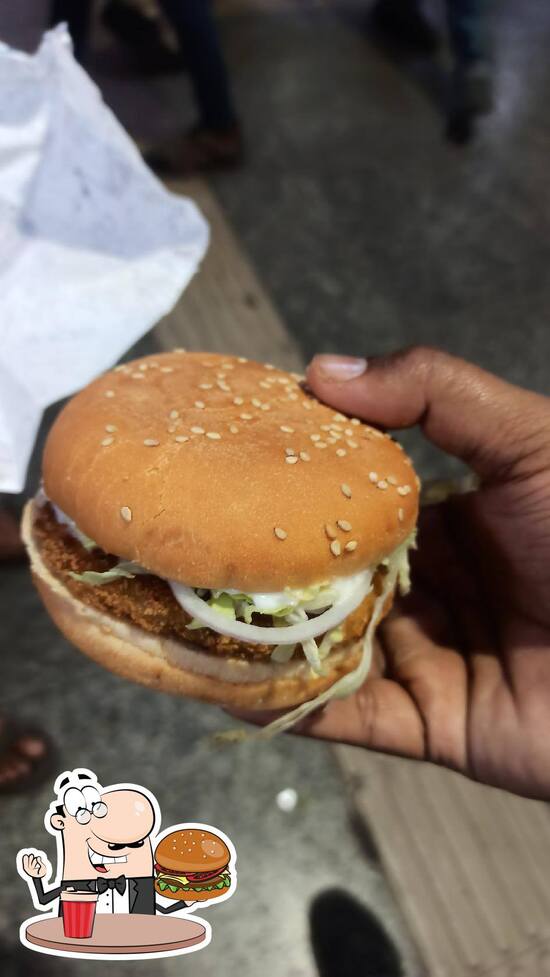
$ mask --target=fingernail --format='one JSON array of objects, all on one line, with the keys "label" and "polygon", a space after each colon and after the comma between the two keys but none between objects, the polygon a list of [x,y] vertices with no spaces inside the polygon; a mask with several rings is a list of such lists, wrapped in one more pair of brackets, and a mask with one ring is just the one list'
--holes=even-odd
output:
[{"label": "fingernail", "polygon": [[324,380],[339,382],[345,382],[356,378],[362,375],[367,369],[367,360],[364,358],[360,358],[330,354],[320,354],[315,356],[312,363],[319,371]]}]

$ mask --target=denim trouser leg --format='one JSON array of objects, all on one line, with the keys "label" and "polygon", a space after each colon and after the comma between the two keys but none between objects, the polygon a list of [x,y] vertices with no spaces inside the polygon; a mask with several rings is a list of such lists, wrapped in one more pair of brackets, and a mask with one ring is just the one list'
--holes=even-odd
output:
[{"label": "denim trouser leg", "polygon": [[468,65],[480,60],[486,60],[489,56],[488,31],[488,17],[491,0],[447,0],[447,13],[452,50],[457,63],[461,65]]},{"label": "denim trouser leg", "polygon": [[210,128],[225,128],[235,123],[236,115],[231,98],[227,71],[221,48],[217,29],[212,13],[210,0],[157,0],[176,33],[186,62],[193,86],[202,124]]}]

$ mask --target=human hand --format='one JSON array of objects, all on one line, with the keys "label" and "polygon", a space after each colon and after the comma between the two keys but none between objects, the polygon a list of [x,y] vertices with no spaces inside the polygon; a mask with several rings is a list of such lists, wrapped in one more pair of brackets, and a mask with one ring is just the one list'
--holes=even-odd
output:
[{"label": "human hand", "polygon": [[386,357],[374,358],[362,369],[363,362],[344,357],[317,356],[308,367],[307,380],[317,397],[336,408],[385,428],[406,428],[418,424],[430,442],[467,462],[480,478],[480,489],[422,509],[419,524],[418,551],[412,554],[412,591],[406,598],[396,598],[394,608],[377,632],[384,665],[350,698],[333,701],[303,722],[298,732],[446,765],[480,781],[532,797],[550,799],[550,435],[550,400],[512,385],[464,361],[434,349],[415,347]]},{"label": "human hand", "polygon": [[33,878],[41,878],[45,876],[47,871],[46,865],[38,854],[31,852],[30,853],[24,854],[22,858],[22,866],[25,873]]}]

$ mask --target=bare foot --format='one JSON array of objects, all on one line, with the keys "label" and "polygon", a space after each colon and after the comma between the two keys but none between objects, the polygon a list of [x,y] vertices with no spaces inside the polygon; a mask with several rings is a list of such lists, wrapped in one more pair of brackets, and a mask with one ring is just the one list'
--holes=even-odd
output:
[{"label": "bare foot", "polygon": [[3,717],[0,721],[0,794],[19,792],[38,785],[48,773],[51,765],[52,747],[48,737],[36,729],[20,727]]}]

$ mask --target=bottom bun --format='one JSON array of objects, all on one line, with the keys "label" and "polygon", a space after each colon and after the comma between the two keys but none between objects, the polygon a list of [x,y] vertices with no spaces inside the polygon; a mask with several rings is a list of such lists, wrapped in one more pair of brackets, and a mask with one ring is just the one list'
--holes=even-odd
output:
[{"label": "bottom bun", "polygon": [[180,889],[175,893],[168,890],[161,891],[157,886],[157,883],[155,879],[155,890],[157,894],[165,898],[176,900],[183,900],[187,902],[202,902],[217,898],[229,892],[231,888],[224,886],[224,889],[218,889],[195,891],[191,890],[187,891]]},{"label": "bottom bun", "polygon": [[[67,639],[100,665],[122,677],[162,691],[230,707],[264,710],[289,708],[313,698],[358,666],[362,655],[363,639],[339,646],[326,658],[327,675],[320,677],[312,672],[305,657],[293,659],[289,663],[259,662],[239,658],[227,659],[205,651],[190,642],[149,633],[136,626],[97,610],[74,597],[45,565],[33,533],[33,526],[36,503],[32,501],[25,506],[22,525],[22,534],[30,557],[33,580],[51,617]],[[394,597],[390,593],[383,609],[384,616],[390,608]]]}]

